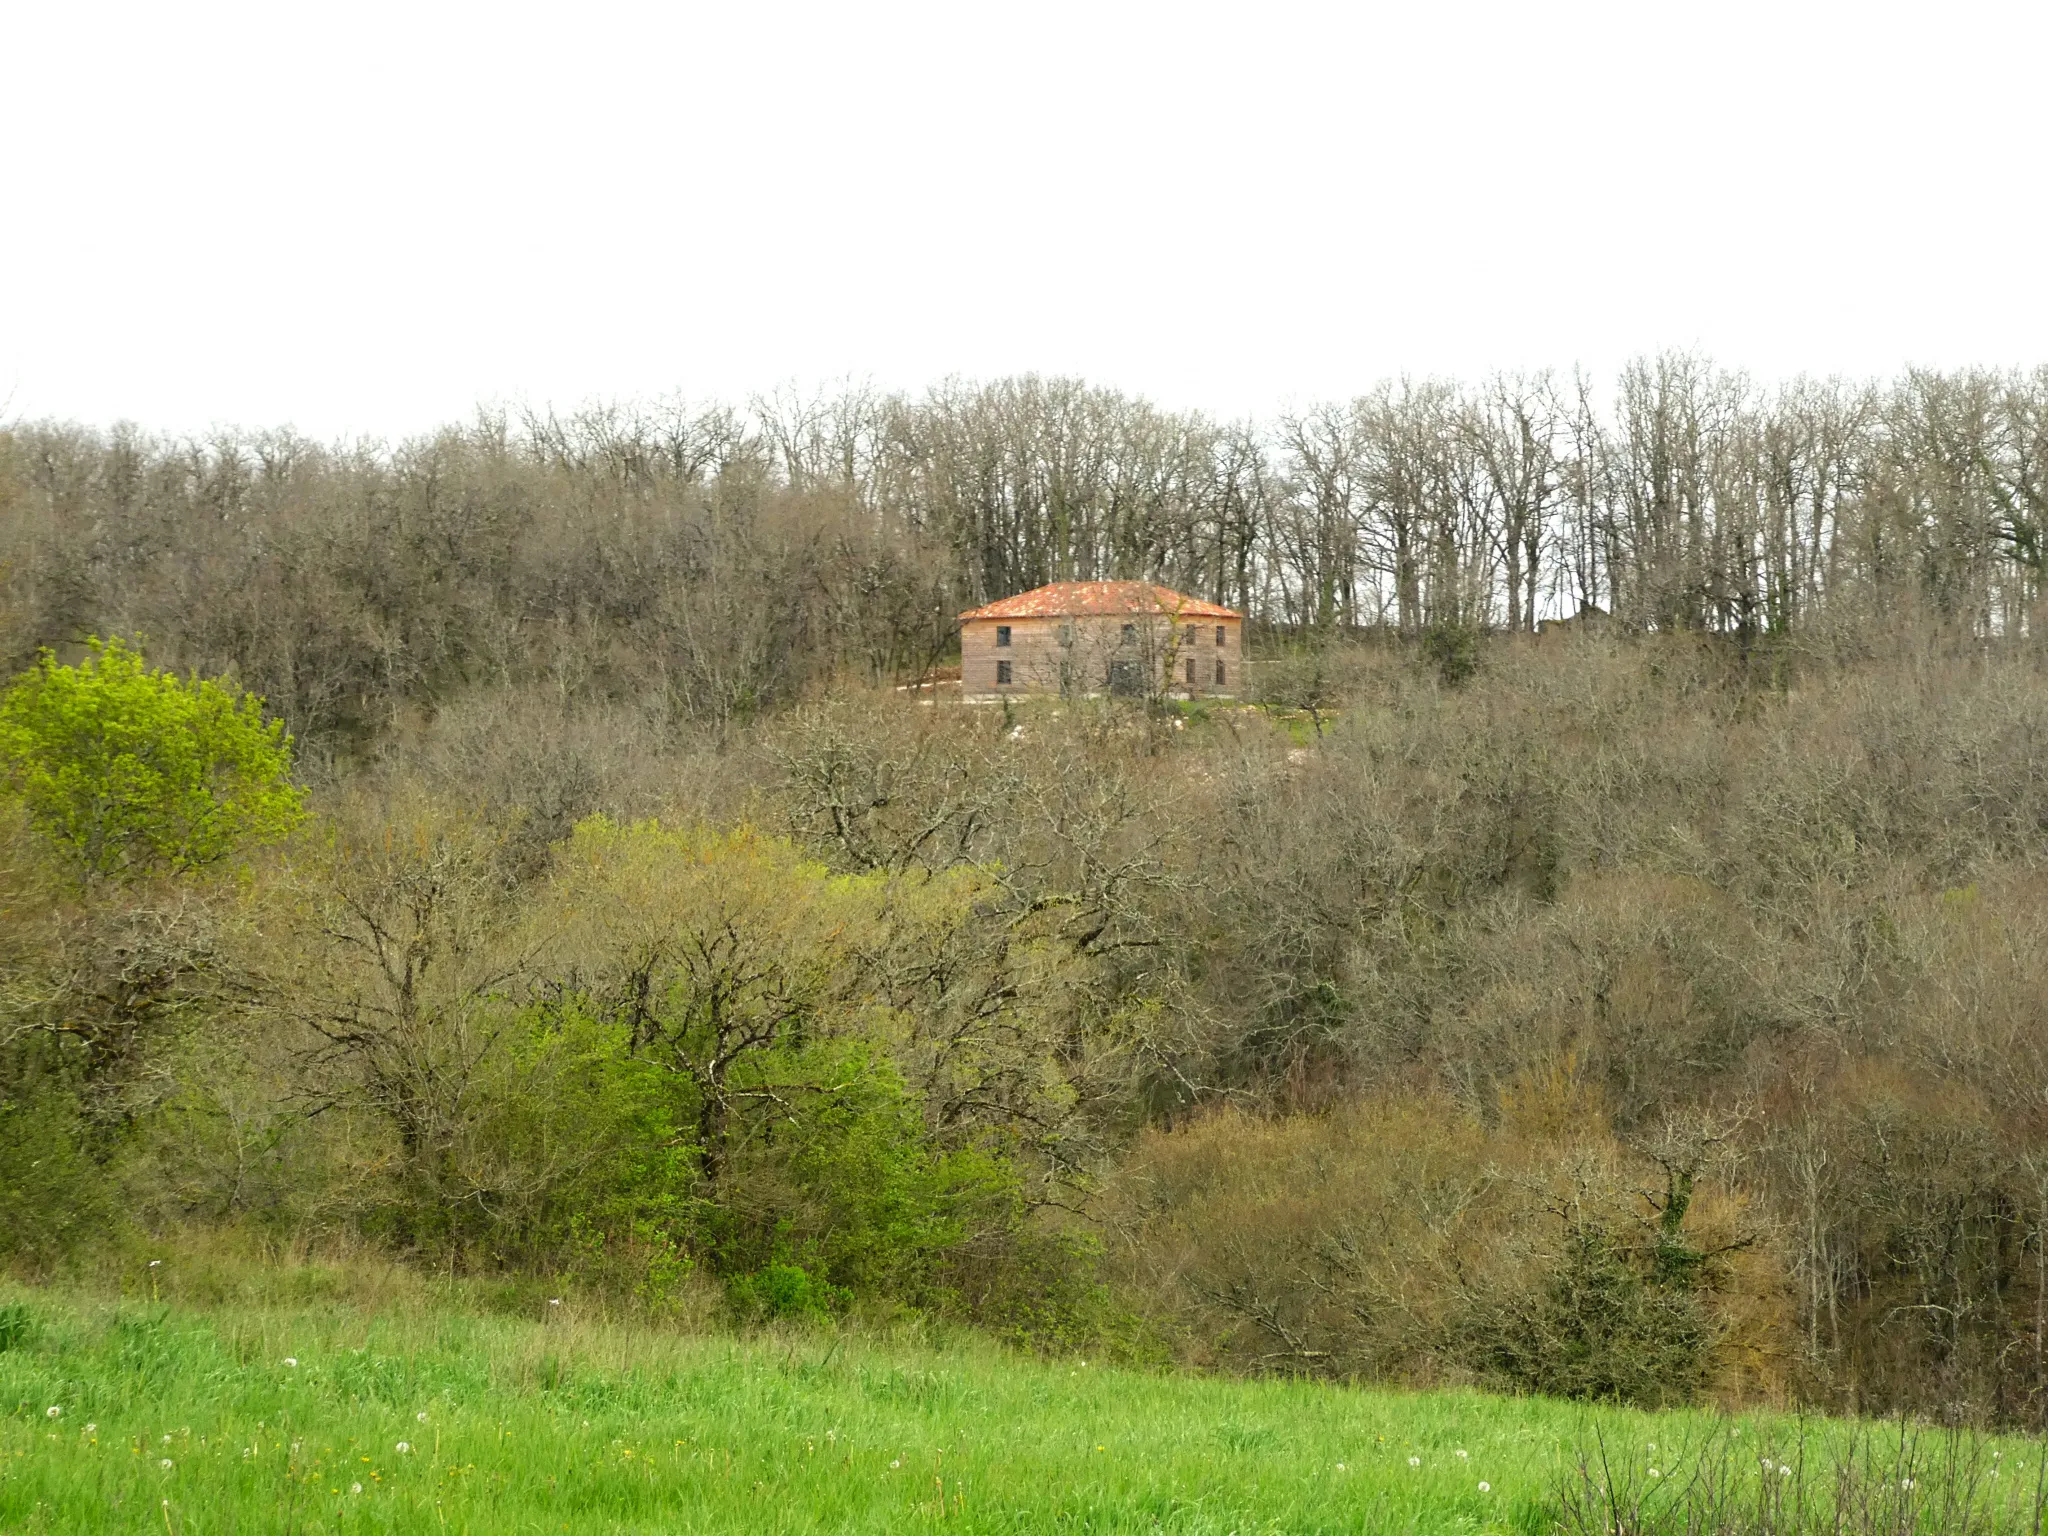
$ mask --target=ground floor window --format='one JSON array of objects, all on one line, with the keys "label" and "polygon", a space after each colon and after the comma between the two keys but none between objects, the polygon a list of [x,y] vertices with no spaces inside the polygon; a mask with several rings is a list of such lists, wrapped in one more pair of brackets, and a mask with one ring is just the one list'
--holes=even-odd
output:
[{"label": "ground floor window", "polygon": [[1192,686],[1196,681],[1196,662],[1191,658],[1186,661],[1186,682]]},{"label": "ground floor window", "polygon": [[1012,663],[1008,660],[999,660],[996,664],[996,681],[998,685],[1009,685],[1013,682]]},{"label": "ground floor window", "polygon": [[1215,663],[1214,678],[1216,685],[1220,686],[1226,683],[1226,665],[1223,661],[1219,660]]}]

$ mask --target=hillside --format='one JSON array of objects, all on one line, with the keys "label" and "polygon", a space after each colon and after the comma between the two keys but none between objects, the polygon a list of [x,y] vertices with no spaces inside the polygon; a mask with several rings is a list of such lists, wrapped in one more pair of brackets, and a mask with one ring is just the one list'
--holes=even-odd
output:
[{"label": "hillside", "polygon": [[[1632,366],[1605,407],[1582,392],[1406,385],[1239,432],[1060,380],[821,404],[476,421],[419,443],[326,448],[273,432],[196,443],[43,422],[0,435],[0,1271],[25,1283],[115,1275],[178,1232],[277,1252],[365,1250],[426,1273],[600,1297],[613,1316],[745,1328],[908,1316],[1034,1352],[1416,1388],[1454,1386],[1648,1407],[1777,1405],[2035,1430],[2048,1420],[2048,902],[2048,682],[2038,623],[2043,376],[1968,372],[1768,391],[1692,357]],[[1245,611],[1246,695],[1230,702],[1055,697],[983,707],[898,686],[946,657],[963,604],[1076,571],[1158,580]]]},{"label": "hillside", "polygon": [[[833,1532],[1540,1532],[1583,1529],[1566,1506],[1580,1452],[1613,1456],[1621,1505],[1657,1531],[1708,1505],[1700,1489],[1718,1475],[1752,1506],[1760,1489],[1780,1500],[1780,1523],[1711,1529],[1791,1531],[1780,1478],[1757,1471],[1759,1461],[1797,1462],[1798,1488],[1831,1530],[1842,1446],[1859,1449],[1850,1432],[1766,1417],[1730,1422],[1695,1413],[1652,1415],[1461,1392],[1418,1394],[1131,1373],[1077,1358],[1032,1361],[973,1345],[934,1348],[805,1331],[739,1340],[617,1325],[542,1301],[541,1318],[465,1313],[425,1302],[416,1282],[362,1303],[311,1295],[346,1288],[345,1277],[315,1267],[270,1276],[269,1300],[198,1307],[12,1291],[0,1310],[0,1528],[26,1532]],[[1878,1466],[1847,1471],[1867,1509],[1844,1530],[2037,1530],[2035,1449],[1918,1434],[1905,1450],[1883,1432]],[[1917,1497],[1901,1497],[1897,1480],[1918,1475]]]}]

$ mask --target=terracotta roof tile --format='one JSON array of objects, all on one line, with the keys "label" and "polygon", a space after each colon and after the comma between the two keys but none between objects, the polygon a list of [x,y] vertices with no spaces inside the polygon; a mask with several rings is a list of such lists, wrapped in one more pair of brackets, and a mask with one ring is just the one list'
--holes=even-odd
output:
[{"label": "terracotta roof tile", "polygon": [[1241,618],[1238,612],[1150,583],[1131,581],[1056,582],[960,614],[962,620],[1154,613],[1186,618]]}]

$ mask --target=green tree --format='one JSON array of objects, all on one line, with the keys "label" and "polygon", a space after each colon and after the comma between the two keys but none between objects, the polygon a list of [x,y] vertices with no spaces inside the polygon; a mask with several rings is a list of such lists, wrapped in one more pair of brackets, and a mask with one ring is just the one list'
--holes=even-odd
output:
[{"label": "green tree", "polygon": [[302,793],[291,781],[292,743],[281,721],[265,721],[261,699],[226,682],[152,669],[123,641],[94,639],[78,666],[63,664],[48,650],[0,696],[0,768],[38,831],[64,849],[90,879],[130,879],[161,870],[180,872],[215,863],[246,843],[276,840],[303,818]]}]

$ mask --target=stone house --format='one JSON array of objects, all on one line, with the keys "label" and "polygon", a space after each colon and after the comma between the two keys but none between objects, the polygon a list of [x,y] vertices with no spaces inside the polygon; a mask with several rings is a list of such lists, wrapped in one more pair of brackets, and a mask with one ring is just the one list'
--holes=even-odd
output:
[{"label": "stone house", "polygon": [[982,698],[1044,694],[1203,698],[1232,698],[1243,680],[1242,617],[1238,612],[1154,584],[1131,581],[1057,582],[960,614],[963,695]]}]

